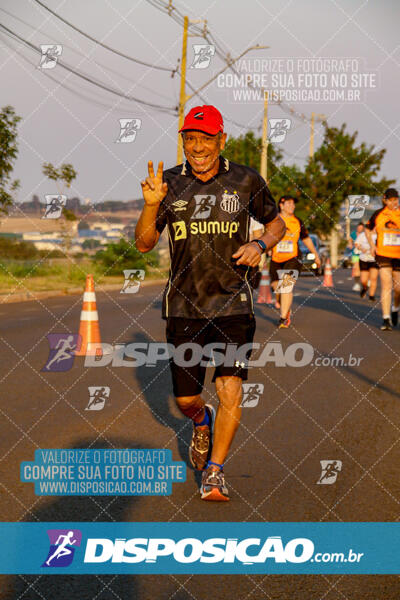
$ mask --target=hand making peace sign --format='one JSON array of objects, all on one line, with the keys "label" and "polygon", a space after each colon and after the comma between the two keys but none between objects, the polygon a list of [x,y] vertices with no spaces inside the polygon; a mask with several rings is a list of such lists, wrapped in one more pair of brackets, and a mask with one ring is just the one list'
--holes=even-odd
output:
[{"label": "hand making peace sign", "polygon": [[144,201],[147,206],[151,206],[158,205],[165,197],[168,191],[168,185],[162,180],[163,168],[163,161],[159,163],[156,176],[154,173],[153,162],[149,160],[148,165],[148,171],[149,175],[146,180],[141,182]]}]

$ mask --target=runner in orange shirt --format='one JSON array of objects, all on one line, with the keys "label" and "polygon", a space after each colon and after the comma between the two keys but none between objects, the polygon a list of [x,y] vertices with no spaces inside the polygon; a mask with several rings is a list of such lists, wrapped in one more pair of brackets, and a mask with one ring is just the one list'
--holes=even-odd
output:
[{"label": "runner in orange shirt", "polygon": [[279,243],[273,247],[272,251],[270,267],[270,274],[272,286],[277,295],[277,301],[280,305],[280,315],[279,328],[285,328],[289,327],[291,320],[291,307],[293,300],[293,293],[294,281],[300,273],[302,267],[301,258],[299,250],[299,239],[301,239],[309,251],[315,255],[315,261],[319,269],[321,265],[319,256],[315,247],[302,221],[294,215],[296,200],[291,196],[282,196],[279,201],[279,207],[280,215],[284,221],[286,226],[286,233]]},{"label": "runner in orange shirt", "polygon": [[[366,224],[366,234],[371,249],[371,253],[376,259],[379,269],[381,284],[381,302],[383,318],[382,330],[391,331],[393,325],[397,326],[400,301],[400,218],[399,195],[396,189],[388,188],[383,195],[383,207],[375,212]],[[375,245],[372,236],[372,231],[376,232],[377,237]],[[391,305],[392,289],[393,291],[393,305],[391,311]]]}]

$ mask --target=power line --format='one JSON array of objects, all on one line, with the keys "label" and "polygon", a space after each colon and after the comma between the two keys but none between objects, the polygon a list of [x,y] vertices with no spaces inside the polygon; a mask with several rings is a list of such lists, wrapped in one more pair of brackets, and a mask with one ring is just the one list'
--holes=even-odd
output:
[{"label": "power line", "polygon": [[[100,101],[96,98],[93,98],[86,95],[70,86],[66,85],[65,83],[60,81],[49,73],[48,70],[43,70],[43,74],[44,74],[50,79],[78,97],[90,103],[98,106],[104,108],[111,110],[116,110],[114,106],[105,103]],[[26,62],[33,67],[37,66],[34,62],[28,59],[24,54],[7,42],[5,38],[4,39],[6,45]],[[15,42],[15,38],[7,33],[2,34],[8,37]],[[118,111],[121,112],[121,106]]]},{"label": "power line", "polygon": [[[93,63],[105,71],[108,71],[126,80],[133,84],[137,83],[122,73],[105,65],[94,59],[91,59]],[[33,26],[19,17],[0,7],[0,11],[3,12],[32,30],[37,31]],[[167,96],[141,83],[141,88],[154,94],[157,96],[170,100],[170,97]],[[72,47],[68,49],[75,53],[81,58],[86,55]],[[53,37],[46,34],[46,39],[50,40],[57,44],[60,42],[57,40]],[[58,81],[57,80],[53,78],[54,81]]]},{"label": "power line", "polygon": [[88,34],[77,27],[59,15],[39,0],[34,1],[41,6],[46,10],[52,14],[57,18],[70,27],[93,42],[114,53],[126,59],[141,65],[146,66],[153,69],[156,69],[168,72],[172,75],[176,72],[176,69],[154,65],[138,59],[134,58],[115,49],[107,45]]},{"label": "power line", "polygon": [[[177,111],[176,107],[169,107],[160,105],[143,100],[116,90],[94,79],[85,73],[78,71],[59,60],[56,62],[63,68],[84,80],[100,88],[120,97],[136,102],[164,112],[175,115]],[[30,42],[24,39],[13,31],[8,28],[4,25],[0,24],[1,28],[27,46],[36,52],[40,50]]]}]

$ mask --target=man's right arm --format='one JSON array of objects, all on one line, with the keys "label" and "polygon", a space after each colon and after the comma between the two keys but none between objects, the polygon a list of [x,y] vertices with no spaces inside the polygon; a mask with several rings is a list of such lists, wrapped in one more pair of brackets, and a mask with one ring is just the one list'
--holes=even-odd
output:
[{"label": "man's right arm", "polygon": [[141,183],[144,201],[144,206],[135,230],[135,236],[136,246],[139,251],[143,253],[148,252],[154,248],[158,241],[160,234],[156,227],[157,217],[160,205],[168,191],[168,186],[163,180],[163,162],[159,163],[156,176],[154,173],[153,164],[150,160],[148,166],[148,170],[149,176]]},{"label": "man's right arm", "polygon": [[145,204],[135,229],[135,234],[136,248],[143,253],[148,252],[154,248],[158,241],[160,234],[156,228],[156,219],[159,207],[158,205],[152,206],[148,206]]}]

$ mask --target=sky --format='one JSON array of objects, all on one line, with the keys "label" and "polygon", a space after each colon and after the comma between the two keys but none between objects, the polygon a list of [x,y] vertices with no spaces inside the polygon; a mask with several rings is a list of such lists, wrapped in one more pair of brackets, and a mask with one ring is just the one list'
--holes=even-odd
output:
[{"label": "sky", "polygon": [[[92,42],[40,6],[36,0],[0,0],[1,23],[37,48],[42,44],[62,44],[60,61],[103,84],[139,99],[169,108],[169,112],[160,111],[131,99],[122,98],[81,79],[58,64],[52,69],[39,69],[40,51],[34,51],[0,31],[0,68],[2,83],[1,106],[11,105],[22,119],[18,128],[19,153],[13,173],[22,182],[17,199],[22,203],[36,194],[44,201],[44,195],[58,192],[42,173],[43,162],[72,163],[79,174],[67,194],[96,201],[125,200],[141,197],[140,182],[147,174],[147,160],[164,161],[165,169],[176,165],[177,117],[173,111],[179,99],[179,75],[135,63]],[[267,118],[291,119],[290,129],[281,145],[286,163],[303,165],[309,151],[310,119],[312,112],[325,115],[330,126],[339,126],[346,122],[348,131],[358,131],[358,140],[387,150],[381,174],[397,180],[397,160],[400,148],[400,132],[398,112],[400,47],[397,41],[400,6],[396,1],[339,0],[204,0],[200,2],[176,0],[173,5],[192,20],[207,19],[207,26],[218,46],[235,58],[250,47],[259,44],[269,48],[247,52],[245,62],[235,64],[243,75],[249,68],[253,75],[259,68],[272,81],[272,70],[280,69],[278,88],[288,90],[288,77],[294,64],[295,88],[306,89],[305,68],[317,59],[325,58],[329,69],[340,59],[353,59],[355,68],[346,72],[345,91],[347,95],[352,75],[367,74],[368,89],[360,90],[360,101],[327,102],[317,98],[316,90],[324,84],[320,71],[312,83],[310,101],[288,101],[283,108],[270,102]],[[157,6],[166,3],[162,0],[42,0],[49,8],[81,30],[119,52],[156,66],[175,69],[182,52],[182,26]],[[227,133],[234,136],[242,135],[252,126],[260,136],[263,113],[263,101],[236,96],[226,86],[230,80],[219,77],[201,92],[205,101],[218,107],[223,115]],[[206,43],[201,37],[189,36],[187,80],[197,89],[223,69],[226,63],[215,54],[206,69],[190,68],[195,56],[194,45]],[[121,119],[140,119],[135,139],[129,143],[118,143]],[[322,126],[316,123],[315,147],[322,143]],[[204,103],[195,97],[187,103],[187,109]],[[328,72],[328,87],[333,82]]]}]

